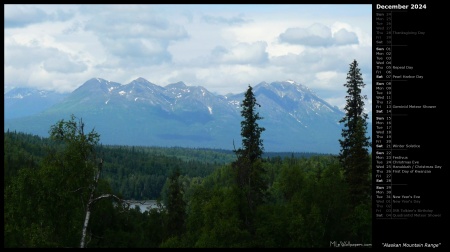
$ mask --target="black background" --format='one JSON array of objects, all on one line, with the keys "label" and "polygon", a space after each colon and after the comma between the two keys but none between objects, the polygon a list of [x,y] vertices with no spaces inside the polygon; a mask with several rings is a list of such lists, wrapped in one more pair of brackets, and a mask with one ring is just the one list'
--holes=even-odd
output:
[{"label": "black background", "polygon": [[[425,31],[425,36],[413,35],[392,35],[392,43],[405,46],[392,46],[392,65],[409,65],[414,66],[414,70],[407,71],[393,70],[394,74],[401,74],[406,73],[423,75],[425,79],[403,82],[392,82],[393,93],[392,98],[392,105],[435,105],[437,109],[393,109],[393,113],[404,114],[404,116],[394,116],[392,122],[392,137],[393,143],[406,144],[420,144],[420,149],[406,151],[406,155],[411,159],[420,160],[421,165],[442,165],[442,170],[432,170],[432,174],[419,174],[400,176],[393,176],[393,183],[407,183],[408,187],[398,187],[393,190],[395,195],[408,194],[414,194],[421,195],[420,209],[433,209],[435,213],[441,213],[443,217],[437,218],[375,219],[375,180],[373,180],[373,235],[372,244],[373,248],[385,248],[385,243],[438,244],[441,249],[448,246],[447,206],[449,198],[445,185],[448,185],[447,158],[447,131],[444,125],[448,114],[444,106],[448,101],[445,85],[449,71],[445,69],[447,60],[444,55],[447,49],[443,37],[445,30],[442,13],[439,9],[446,8],[438,4],[432,4],[424,2],[408,2],[378,1],[372,5],[373,71],[373,94],[375,94],[375,47],[375,22],[376,12],[381,12],[376,7],[376,3],[394,5],[407,3],[410,7],[406,12],[393,11],[392,29],[399,31]],[[426,9],[411,11],[411,4],[426,4]],[[375,127],[373,127],[372,142],[375,143]],[[375,108],[376,100],[374,100],[372,111],[376,117]],[[373,178],[375,175],[375,156],[373,162]],[[374,157],[377,149],[373,143]],[[410,205],[403,208],[411,208]]]}]

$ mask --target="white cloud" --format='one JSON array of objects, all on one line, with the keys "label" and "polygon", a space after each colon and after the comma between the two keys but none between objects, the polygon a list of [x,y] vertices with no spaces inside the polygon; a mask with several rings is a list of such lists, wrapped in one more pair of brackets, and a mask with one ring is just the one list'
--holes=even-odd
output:
[{"label": "white cloud", "polygon": [[9,28],[22,27],[26,26],[30,24],[42,22],[48,19],[48,17],[44,11],[38,8],[32,6],[20,5],[12,5],[6,4],[8,5],[4,5],[5,11],[4,9],[5,18],[4,16],[5,27]]},{"label": "white cloud", "polygon": [[97,77],[125,84],[137,77],[142,77],[158,85],[165,85],[180,81],[193,85],[201,85],[213,92],[221,94],[244,92],[248,84],[254,85],[263,81],[269,82],[290,79],[308,86],[325,100],[345,94],[345,75],[352,60],[357,59],[368,87],[372,87],[370,81],[372,64],[371,23],[371,5],[266,5],[262,4],[254,5],[135,5],[5,5],[5,88],[18,85],[53,88],[58,90],[72,91],[90,78]]},{"label": "white cloud", "polygon": [[[102,63],[97,66],[100,67],[104,67],[106,66],[118,68],[133,68],[150,64],[158,64],[171,61],[171,55],[167,50],[167,46],[160,40],[120,38],[115,39],[101,39],[102,43],[105,46],[105,50],[110,53],[109,58],[104,64]],[[111,63],[116,62],[115,65]]]},{"label": "white cloud", "polygon": [[85,71],[88,67],[82,62],[71,59],[70,55],[66,54],[55,49],[49,49],[55,53],[50,57],[43,61],[43,68],[48,72],[72,73],[76,73]]},{"label": "white cloud", "polygon": [[243,16],[243,14],[239,14],[234,16],[227,18],[229,17],[217,16],[205,15],[201,18],[206,22],[212,24],[220,24],[233,25],[246,23],[251,21],[250,20],[246,20]]},{"label": "white cloud", "polygon": [[356,34],[352,32],[350,32],[345,29],[340,29],[339,31],[335,33],[333,37],[336,44],[339,45],[354,44],[358,44],[358,39]]},{"label": "white cloud", "polygon": [[212,52],[211,59],[213,62],[231,64],[259,64],[266,63],[268,59],[268,55],[266,51],[267,43],[262,41],[259,41],[251,44],[245,43],[240,43],[236,45],[229,49],[222,47],[216,47]]},{"label": "white cloud", "polygon": [[30,45],[23,45],[12,42],[5,46],[5,65],[7,65],[11,68],[22,69],[41,67],[46,71],[50,72],[73,73],[82,72],[86,70],[87,66],[83,61],[77,60],[71,55],[55,48],[42,47],[42,46],[34,44]]},{"label": "white cloud", "polygon": [[348,31],[344,28],[341,28],[338,32],[332,33],[331,27],[318,23],[316,23],[306,28],[297,27],[293,28],[288,28],[285,32],[280,34],[279,39],[282,43],[295,44],[315,47],[319,47],[321,46],[326,47],[336,45],[341,45],[358,44],[358,39],[357,35],[353,32]]},{"label": "white cloud", "polygon": [[336,85],[337,82],[346,78],[346,74],[342,73],[339,73],[335,71],[325,71],[323,72],[319,72],[315,74],[316,89],[317,88],[332,90],[341,89],[340,85]]},{"label": "white cloud", "polygon": [[49,10],[44,7],[35,5],[24,5],[4,4],[4,24],[5,28],[16,28],[25,27],[29,25],[50,21],[64,21],[73,17],[74,13],[70,10],[53,9]]},{"label": "white cloud", "polygon": [[328,46],[332,44],[331,32],[329,28],[323,25],[319,24],[315,24],[307,28],[298,28],[300,27],[292,28],[288,28],[284,33],[280,34],[280,41],[286,43],[303,45],[310,46]]}]

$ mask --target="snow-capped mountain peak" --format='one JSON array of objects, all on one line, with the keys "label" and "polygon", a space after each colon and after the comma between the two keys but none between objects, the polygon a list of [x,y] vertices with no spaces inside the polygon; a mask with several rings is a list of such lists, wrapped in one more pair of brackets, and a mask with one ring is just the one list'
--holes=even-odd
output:
[{"label": "snow-capped mountain peak", "polygon": [[[189,86],[182,82],[173,83],[163,87],[152,83],[141,77],[126,84],[112,82],[99,78],[94,78],[87,81],[64,99],[53,103],[51,107],[39,114],[35,113],[36,121],[45,122],[49,125],[55,123],[53,118],[65,118],[72,113],[95,126],[102,137],[102,143],[109,144],[179,146],[223,148],[228,149],[232,148],[232,141],[239,139],[241,116],[241,106],[246,90],[236,94],[219,95],[212,93],[202,86]],[[304,86],[291,80],[267,83],[263,81],[252,88],[258,103],[262,106],[257,108],[263,119],[260,124],[267,129],[262,133],[266,149],[272,151],[286,151],[337,152],[339,148],[338,138],[341,134],[341,125],[337,122],[345,115],[337,108],[332,106]],[[27,124],[19,125],[5,120],[5,128],[30,131],[37,128],[27,128]],[[5,118],[18,113],[13,106],[5,107]],[[48,128],[43,128],[44,134],[48,133]],[[23,98],[25,93],[21,93]]]}]

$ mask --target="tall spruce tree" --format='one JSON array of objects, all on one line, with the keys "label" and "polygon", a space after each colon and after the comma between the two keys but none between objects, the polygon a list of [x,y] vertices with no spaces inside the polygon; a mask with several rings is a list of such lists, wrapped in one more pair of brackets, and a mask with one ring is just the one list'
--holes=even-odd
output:
[{"label": "tall spruce tree", "polygon": [[264,170],[262,165],[263,141],[260,134],[266,129],[258,125],[258,120],[263,119],[256,110],[260,106],[257,102],[251,86],[249,85],[242,103],[241,102],[242,109],[241,114],[243,118],[241,125],[242,147],[235,151],[237,156],[237,160],[231,164],[234,169],[239,196],[242,201],[240,212],[243,220],[247,227],[251,232],[252,224],[253,214],[257,206],[262,203],[267,186],[263,178]]},{"label": "tall spruce tree", "polygon": [[368,97],[361,94],[361,90],[365,85],[357,62],[355,59],[350,65],[349,71],[347,74],[347,82],[343,85],[347,88],[346,105],[344,109],[346,111],[345,116],[339,121],[345,125],[342,131],[342,139],[339,140],[341,148],[339,155],[339,159],[344,169],[347,182],[349,186],[349,192],[351,203],[355,206],[363,202],[369,198],[370,194],[370,184],[369,177],[370,157],[367,149],[372,145],[369,141],[370,137],[366,136],[368,115],[364,111],[364,101]]},{"label": "tall spruce tree", "polygon": [[239,157],[248,158],[251,163],[254,163],[256,160],[261,158],[264,149],[263,145],[263,141],[261,138],[261,134],[265,129],[259,126],[257,121],[263,119],[256,110],[256,107],[260,107],[260,104],[258,104],[254,95],[252,87],[249,85],[247,90],[245,94],[245,97],[241,105],[242,107],[241,116],[243,117],[243,121],[241,121],[241,129],[242,143],[243,147],[235,151]]}]

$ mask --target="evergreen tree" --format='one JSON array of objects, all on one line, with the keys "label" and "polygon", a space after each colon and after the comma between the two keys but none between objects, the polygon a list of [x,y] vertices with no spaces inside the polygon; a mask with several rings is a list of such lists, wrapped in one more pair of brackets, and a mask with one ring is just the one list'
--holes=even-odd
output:
[{"label": "evergreen tree", "polygon": [[265,129],[258,125],[258,120],[263,119],[256,110],[256,107],[261,107],[257,102],[252,90],[250,84],[245,94],[245,97],[241,105],[242,109],[241,113],[243,120],[241,124],[242,148],[235,150],[237,156],[237,160],[231,164],[235,172],[235,176],[237,185],[237,193],[242,201],[241,208],[240,210],[242,219],[247,227],[251,229],[253,214],[257,206],[262,203],[267,186],[263,178],[265,172],[262,164],[263,142],[261,138],[261,134]]},{"label": "evergreen tree", "polygon": [[169,239],[172,236],[180,236],[184,232],[186,213],[185,214],[186,204],[183,199],[183,193],[182,188],[179,181],[180,173],[177,167],[172,173],[169,178],[169,184],[167,200],[168,220],[168,225],[167,223]]},{"label": "evergreen tree", "polygon": [[357,62],[355,59],[350,65],[350,69],[347,75],[347,82],[343,85],[347,88],[346,105],[344,109],[346,111],[345,116],[339,121],[345,125],[342,131],[342,139],[339,140],[341,147],[339,155],[339,159],[345,171],[345,175],[349,186],[349,196],[354,206],[366,201],[370,195],[370,184],[369,177],[370,157],[367,149],[372,145],[369,141],[370,138],[366,136],[368,115],[364,111],[364,101],[368,97],[361,94],[361,90],[365,85]]},{"label": "evergreen tree", "polygon": [[257,159],[261,159],[262,154],[264,149],[263,145],[263,141],[260,137],[265,128],[259,126],[257,121],[263,119],[256,110],[256,107],[260,107],[260,104],[258,104],[254,95],[252,87],[251,88],[250,84],[245,94],[245,97],[241,105],[242,107],[241,116],[245,119],[241,123],[241,129],[242,143],[243,147],[235,151],[239,157],[246,158],[248,159],[250,163],[254,163]]}]

